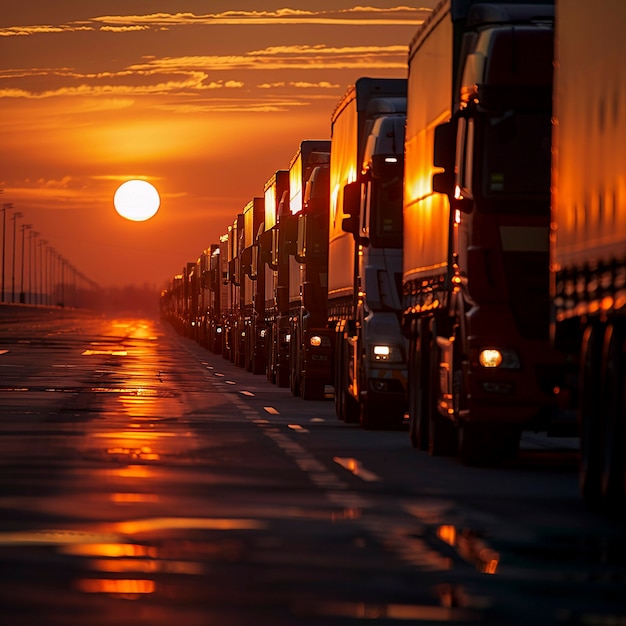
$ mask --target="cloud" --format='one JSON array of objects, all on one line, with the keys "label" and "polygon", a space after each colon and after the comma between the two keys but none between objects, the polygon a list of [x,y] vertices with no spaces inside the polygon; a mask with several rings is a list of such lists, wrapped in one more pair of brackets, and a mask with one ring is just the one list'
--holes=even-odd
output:
[{"label": "cloud", "polygon": [[243,70],[324,69],[379,68],[397,69],[406,67],[406,56],[408,52],[408,46],[401,45],[383,46],[327,47],[322,45],[309,46],[300,45],[298,46],[276,46],[254,51],[244,55],[205,56],[166,57],[159,59],[152,59],[145,63],[132,65],[128,69],[136,71],[155,71],[159,69],[167,71],[190,71]]},{"label": "cloud", "polygon": [[180,114],[217,113],[267,113],[286,112],[296,108],[307,107],[310,103],[287,97],[283,98],[265,98],[261,99],[249,98],[245,100],[225,99],[217,99],[208,101],[191,103],[187,102],[158,105],[155,108],[162,111],[174,112]]},{"label": "cloud", "polygon": [[96,30],[114,33],[133,32],[153,28],[157,29],[188,26],[235,25],[294,25],[299,24],[363,26],[380,25],[420,25],[432,11],[432,8],[401,6],[385,8],[365,6],[356,6],[348,9],[314,11],[284,8],[273,11],[227,11],[219,13],[195,14],[190,12],[172,13],[156,13],[141,15],[110,15],[96,16],[86,20],[58,25],[40,25],[12,26],[0,28],[0,36],[8,37]]},{"label": "cloud", "polygon": [[268,83],[264,83],[257,85],[258,88],[263,89],[269,89],[291,87],[301,89],[309,89],[313,88],[320,89],[335,89],[341,87],[339,83],[333,84],[327,81],[322,81],[313,83],[304,81],[288,81],[290,82],[280,81],[281,82]]},{"label": "cloud", "polygon": [[[121,97],[159,95],[190,95],[207,90],[220,89],[239,89],[245,85],[241,80],[208,78],[212,73],[249,70],[266,71],[293,70],[330,70],[363,69],[370,71],[406,68],[407,46],[356,46],[335,47],[298,45],[294,46],[275,46],[253,51],[244,55],[166,57],[162,58],[146,57],[143,62],[131,65],[116,71],[82,73],[70,68],[55,68],[11,69],[0,72],[0,78],[7,86],[0,89],[0,98],[17,98],[40,99],[65,96],[110,96]],[[289,83],[293,87],[309,89],[315,87],[326,89],[336,86],[328,82],[315,82],[303,80]],[[261,84],[259,88],[267,88],[283,81]],[[10,85],[6,82],[11,79],[20,81],[19,85]],[[27,89],[21,84],[28,79],[32,82]],[[36,88],[37,81],[45,83],[45,87]],[[54,80],[58,84],[52,88],[48,85]]]},{"label": "cloud", "polygon": [[29,36],[43,34],[51,34],[71,32],[93,31],[95,27],[78,23],[74,24],[53,26],[49,25],[14,26],[10,27],[0,28],[0,37],[25,36]]},{"label": "cloud", "polygon": [[218,13],[197,15],[193,13],[158,13],[143,15],[96,16],[91,21],[109,24],[138,24],[165,27],[186,25],[277,25],[313,24],[330,25],[418,25],[433,11],[429,8],[401,6],[388,8],[357,6],[349,9],[322,11],[314,11],[285,8],[272,11],[229,11]]},{"label": "cloud", "polygon": [[128,32],[134,32],[148,30],[151,28],[147,25],[129,25],[127,26],[104,26],[100,28],[100,31],[108,31],[117,33]]},{"label": "cloud", "polygon": [[277,56],[300,55],[331,55],[346,54],[377,53],[392,54],[399,53],[406,54],[409,48],[404,45],[382,46],[360,46],[330,47],[320,44],[311,46],[307,45],[274,46],[259,50],[249,52],[249,56]]},{"label": "cloud", "polygon": [[332,84],[327,81],[323,81],[315,83],[313,83],[302,81],[295,82],[290,82],[289,85],[296,88],[302,88],[307,89],[311,88],[332,89],[341,87],[341,84]]}]

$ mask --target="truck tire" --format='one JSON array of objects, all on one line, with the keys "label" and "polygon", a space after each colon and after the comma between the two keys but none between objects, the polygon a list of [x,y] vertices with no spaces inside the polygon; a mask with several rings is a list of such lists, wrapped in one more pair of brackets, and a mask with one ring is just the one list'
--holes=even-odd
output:
[{"label": "truck tire", "polygon": [[426,324],[422,322],[416,336],[415,335],[410,339],[408,366],[409,387],[408,392],[409,416],[409,436],[412,446],[420,450],[429,450],[429,445],[428,421],[430,401],[430,392],[429,378],[430,362],[429,349],[431,338],[430,331]]},{"label": "truck tire", "polygon": [[429,451],[432,456],[450,456],[456,454],[458,446],[458,437],[456,425],[447,417],[440,414],[438,410],[438,401],[441,394],[439,378],[440,351],[434,338],[431,338],[429,349],[430,358],[429,379],[429,400],[428,413]]},{"label": "truck tire", "polygon": [[581,451],[579,478],[582,497],[587,505],[594,508],[599,505],[601,498],[602,467],[603,463],[602,444],[604,438],[604,430],[603,419],[597,418],[605,412],[601,406],[602,390],[601,376],[602,368],[602,356],[605,328],[603,324],[588,325],[583,334],[581,347],[580,396],[580,429]]},{"label": "truck tire", "polygon": [[345,388],[340,392],[341,410],[341,419],[349,424],[358,424],[360,420],[360,408],[357,402],[348,392]]},{"label": "truck tire", "polygon": [[360,419],[360,412],[359,403],[348,393],[348,356],[343,337],[339,333],[336,338],[335,369],[335,406],[337,417],[344,422],[358,424]]},{"label": "truck tire", "polygon": [[603,445],[603,462],[601,482],[602,495],[605,507],[610,510],[618,512],[623,510],[625,497],[625,479],[626,433],[624,427],[625,406],[626,396],[624,392],[624,386],[626,382],[625,353],[626,334],[623,324],[614,323],[607,328],[604,345],[606,350],[603,362],[603,374],[602,378],[605,407],[602,413],[605,421]]},{"label": "truck tire", "polygon": [[292,366],[291,370],[290,381],[290,389],[293,396],[298,397],[301,395],[299,376],[296,368]]},{"label": "truck tire", "polygon": [[417,353],[416,346],[417,340],[415,336],[411,336],[409,343],[407,364],[408,392],[409,436],[410,443],[413,448],[418,448],[420,441],[418,434],[419,404],[418,399],[420,395],[418,375],[418,369],[416,366],[416,362],[419,357]]},{"label": "truck tire", "polygon": [[362,358],[359,364],[359,369],[358,376],[360,400],[359,401],[359,422],[361,427],[365,430],[377,430],[383,427],[384,416],[381,414],[380,407],[371,402],[367,402],[367,380],[364,374],[365,370],[365,366]]},{"label": "truck tire", "polygon": [[380,407],[376,407],[366,401],[361,401],[359,404],[359,422],[361,427],[365,430],[378,430],[384,428],[383,423],[383,417],[381,414]]}]

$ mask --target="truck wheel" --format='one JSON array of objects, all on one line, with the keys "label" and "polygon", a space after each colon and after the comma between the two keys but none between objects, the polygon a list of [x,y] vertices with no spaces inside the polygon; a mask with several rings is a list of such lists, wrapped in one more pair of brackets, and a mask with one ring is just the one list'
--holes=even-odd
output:
[{"label": "truck wheel", "polygon": [[290,388],[293,396],[299,397],[301,395],[299,382],[299,378],[295,369],[293,367],[291,371],[290,382]]},{"label": "truck wheel", "polygon": [[412,447],[417,448],[419,443],[418,432],[418,387],[419,383],[416,371],[416,363],[418,356],[415,348],[416,340],[413,335],[409,342],[409,353],[407,366],[408,370],[408,402],[409,424],[409,439]]},{"label": "truck wheel", "polygon": [[335,364],[335,405],[338,418],[348,423],[353,423],[358,424],[360,419],[360,411],[358,402],[348,393],[348,356],[343,339],[340,335],[337,339],[337,350]]},{"label": "truck wheel", "polygon": [[408,374],[409,436],[412,447],[421,450],[429,450],[429,442],[428,420],[430,397],[429,392],[430,388],[428,378],[430,367],[429,349],[431,337],[430,331],[425,323],[421,323],[417,336],[411,338],[409,347]]},{"label": "truck wheel", "polygon": [[605,409],[604,413],[605,421],[603,448],[603,465],[601,483],[601,487],[604,503],[608,509],[618,511],[623,510],[625,494],[625,480],[626,432],[624,427],[625,405],[624,385],[626,384],[625,351],[626,334],[623,325],[613,325],[608,327],[605,340],[606,354],[603,365],[603,374]]},{"label": "truck wheel", "polygon": [[602,415],[604,411],[601,405],[602,392],[601,387],[602,356],[604,333],[604,325],[588,325],[583,334],[581,350],[580,395],[580,424],[581,456],[579,477],[581,491],[583,498],[588,505],[596,508],[601,501],[602,459],[602,443],[604,439],[604,431],[603,420],[598,418],[598,414]]},{"label": "truck wheel", "polygon": [[483,424],[464,424],[459,429],[459,453],[461,461],[464,465],[473,466],[487,465],[489,454],[489,443],[488,445],[489,434],[488,430]]},{"label": "truck wheel", "polygon": [[429,410],[428,429],[429,433],[429,451],[432,456],[447,456],[454,455],[457,451],[457,432],[456,425],[448,418],[440,414],[438,410],[438,401],[441,393],[439,379],[440,355],[440,351],[433,338],[430,342],[430,371],[429,392],[430,399],[428,408]]},{"label": "truck wheel", "polygon": [[376,430],[382,428],[380,412],[373,406],[365,401],[366,402],[360,402],[359,411],[359,420],[361,427],[365,430]]},{"label": "truck wheel", "polygon": [[353,424],[358,424],[360,420],[360,410],[359,405],[355,399],[344,388],[341,392],[342,412],[342,418],[346,423]]}]

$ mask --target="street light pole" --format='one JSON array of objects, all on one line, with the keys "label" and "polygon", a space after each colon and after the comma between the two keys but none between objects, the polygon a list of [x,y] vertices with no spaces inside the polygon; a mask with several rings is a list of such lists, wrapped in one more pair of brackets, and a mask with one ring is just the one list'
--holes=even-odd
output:
[{"label": "street light pole", "polygon": [[19,300],[21,304],[25,304],[24,278],[25,256],[25,231],[32,228],[32,224],[23,224],[21,228],[22,228],[22,236],[21,259],[21,273],[20,294],[20,298]]},{"label": "street light pole", "polygon": [[23,217],[23,213],[17,211],[12,215],[13,223],[13,238],[12,261],[12,278],[11,301],[13,303],[15,303],[15,271],[16,249],[16,227],[17,219]]},{"label": "street light pole", "polygon": [[[35,240],[34,252],[33,249],[33,239],[37,239],[40,233],[33,230],[29,233],[29,258],[30,256],[29,265],[29,305],[33,299],[34,300],[33,304],[38,305],[38,293],[36,281],[36,257],[37,243]],[[35,279],[35,291],[33,295],[32,286],[33,276]]]},{"label": "street light pole", "polygon": [[39,279],[41,299],[41,305],[45,304],[44,299],[44,276],[45,272],[44,259],[43,248],[49,241],[41,239],[39,241],[39,254],[40,260]]},{"label": "street light pole", "polygon": [[6,220],[6,211],[13,208],[13,203],[3,203],[1,208],[3,215],[2,247],[2,267],[1,290],[1,302],[5,302],[5,242]]},{"label": "street light pole", "polygon": [[46,260],[47,268],[45,281],[46,279],[48,298],[48,305],[53,305],[54,303],[52,289],[52,253],[53,249],[49,245],[46,248]]}]

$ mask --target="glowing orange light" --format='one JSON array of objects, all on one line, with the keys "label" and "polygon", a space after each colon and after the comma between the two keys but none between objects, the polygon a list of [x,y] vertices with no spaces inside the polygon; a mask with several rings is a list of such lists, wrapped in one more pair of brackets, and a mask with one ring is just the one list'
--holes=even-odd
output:
[{"label": "glowing orange light", "polygon": [[155,589],[155,581],[145,580],[86,579],[78,582],[79,589],[84,592],[93,593],[120,594],[129,597],[133,597],[142,594],[149,594],[153,593]]}]

